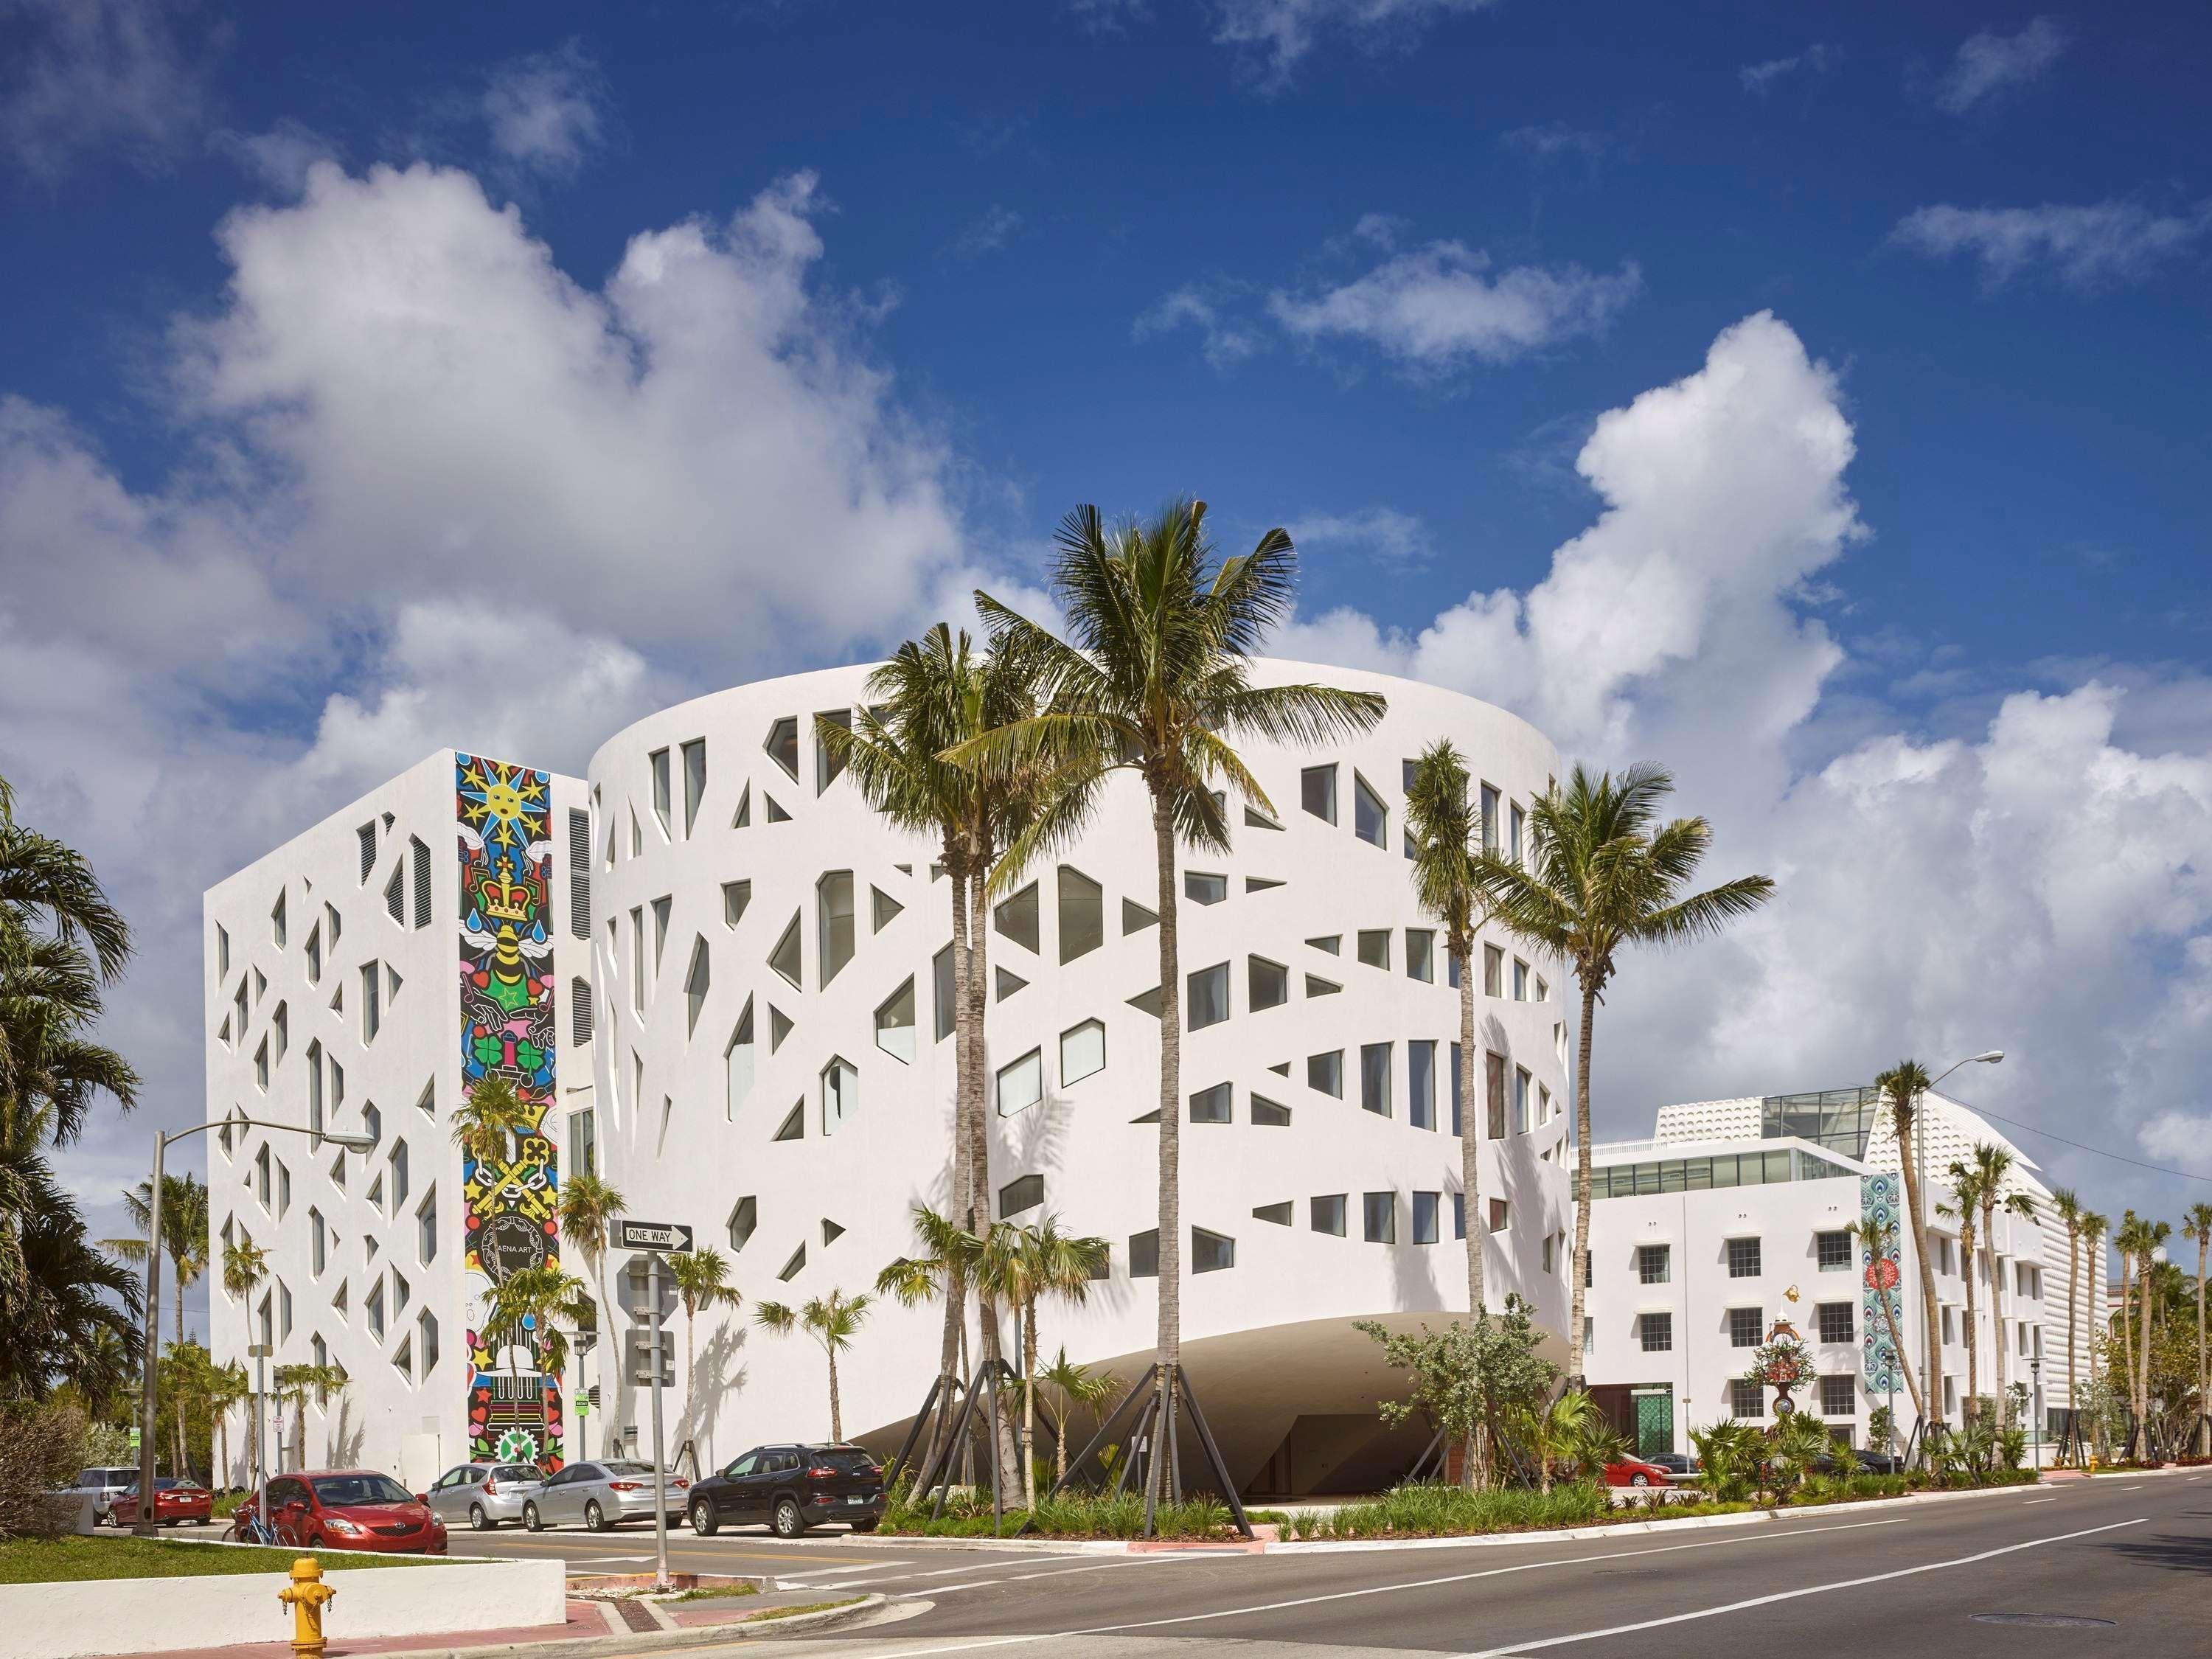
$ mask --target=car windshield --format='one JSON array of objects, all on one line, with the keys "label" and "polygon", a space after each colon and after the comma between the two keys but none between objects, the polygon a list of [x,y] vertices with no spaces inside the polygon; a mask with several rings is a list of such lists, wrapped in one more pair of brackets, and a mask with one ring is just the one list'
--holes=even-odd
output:
[{"label": "car windshield", "polygon": [[817,1463],[844,1474],[871,1474],[876,1471],[872,1457],[858,1447],[841,1446],[817,1449],[811,1454]]},{"label": "car windshield", "polygon": [[490,1471],[489,1479],[502,1481],[538,1481],[542,1480],[539,1471],[532,1465],[506,1465],[498,1467]]},{"label": "car windshield", "polygon": [[193,1487],[197,1483],[173,1477],[157,1477],[155,1484],[156,1491],[172,1491]]},{"label": "car windshield", "polygon": [[411,1495],[389,1477],[380,1474],[350,1474],[314,1479],[311,1484],[319,1500],[325,1505],[336,1507],[359,1504],[398,1504],[411,1502]]},{"label": "car windshield", "polygon": [[653,1472],[653,1467],[641,1462],[607,1462],[600,1466],[609,1476],[623,1476],[650,1475]]}]

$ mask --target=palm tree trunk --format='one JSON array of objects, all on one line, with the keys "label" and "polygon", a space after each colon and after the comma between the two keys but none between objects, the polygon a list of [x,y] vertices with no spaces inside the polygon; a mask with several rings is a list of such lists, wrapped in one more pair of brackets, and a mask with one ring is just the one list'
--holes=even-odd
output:
[{"label": "palm tree trunk", "polygon": [[180,1347],[185,1340],[185,1278],[182,1264],[175,1254],[172,1253],[172,1284],[173,1294],[175,1340]]},{"label": "palm tree trunk", "polygon": [[1029,1299],[1023,1311],[1023,1356],[1024,1418],[1021,1441],[1023,1480],[1026,1507],[1034,1511],[1036,1500],[1035,1477],[1036,1410],[1036,1314],[1035,1297]]},{"label": "palm tree trunk", "polygon": [[1978,1379],[1978,1334],[1975,1274],[1977,1238],[1971,1217],[1961,1223],[1961,1243],[1966,1292],[1966,1341],[1968,1367],[1968,1385],[1963,1413],[1964,1419],[1970,1424],[1979,1417],[1979,1401]]},{"label": "palm tree trunk", "polygon": [[[1583,991],[1576,1080],[1577,1173],[1575,1185],[1576,1211],[1566,1387],[1571,1390],[1582,1390],[1585,1383],[1586,1283],[1589,1278],[1589,1233],[1591,1177],[1591,1139],[1590,1072],[1596,987],[1578,972]],[[1466,1109],[1470,1116],[1478,1111],[1471,1087],[1465,1097]],[[1471,1235],[1480,1224],[1479,1218],[1470,1213],[1468,1224]],[[1466,985],[1469,969],[1462,968],[1462,984]]]},{"label": "palm tree trunk", "polygon": [[[969,884],[955,836],[946,834],[941,858],[950,878],[953,945],[953,1001],[956,1075],[948,1212],[965,1227],[971,1218],[971,1164],[968,1132],[966,1088],[971,1065],[967,1046],[969,1024]],[[951,1390],[966,1378],[965,1278],[948,1265],[945,1270],[944,1323],[940,1348],[940,1395],[944,1397],[923,1468],[932,1467],[944,1454],[944,1443],[951,1431]]]},{"label": "palm tree trunk", "polygon": [[830,1433],[833,1443],[842,1443],[842,1413],[835,1345],[825,1345],[828,1364],[830,1415]]},{"label": "palm tree trunk", "polygon": [[2199,1273],[2197,1276],[2196,1297],[2198,1389],[2197,1401],[2197,1419],[2190,1436],[2192,1449],[2201,1442],[2208,1409],[2207,1369],[2207,1315],[2205,1279],[2209,1254],[2212,1254],[2212,1226],[2209,1226],[2199,1234]]},{"label": "palm tree trunk", "polygon": [[2154,1278],[2156,1263],[2148,1249],[2142,1255],[2137,1272],[2138,1297],[2141,1305],[2142,1338],[2137,1346],[2138,1384],[2137,1389],[2137,1417],[2142,1427],[2138,1461],[2142,1461],[2149,1455],[2149,1396],[2148,1378],[2150,1352],[2154,1327]]},{"label": "palm tree trunk", "polygon": [[[1878,1273],[1876,1276],[1875,1297],[1887,1326],[1896,1357],[1895,1364],[1905,1374],[1909,1399],[1917,1415],[1923,1422],[1929,1420],[1920,1385],[1908,1360],[1889,1292],[1880,1286]],[[1877,1261],[1882,1258],[1876,1251]]]},{"label": "palm tree trunk", "polygon": [[[2136,1407],[2134,1318],[2135,1296],[2131,1278],[2134,1254],[2131,1249],[2124,1248],[2121,1252],[2122,1279],[2122,1304],[2119,1319],[2122,1343],[2124,1371],[2131,1418],[2135,1416]],[[2131,1430],[2129,1438],[2130,1444],[2136,1437]]]},{"label": "palm tree trunk", "polygon": [[1995,1337],[1994,1366],[1999,1427],[2005,1425],[2008,1404],[2008,1370],[2011,1333],[2007,1329],[2005,1270],[1995,1243],[1995,1203],[1993,1196],[1984,1203],[1984,1231],[1990,1262],[1992,1321]]},{"label": "palm tree trunk", "polygon": [[1892,1110],[1922,1292],[1924,1350],[1923,1446],[1925,1427],[1936,1422],[1942,1399],[1940,1386],[1942,1358],[1939,1314],[1932,1259],[1929,1249],[1928,1232],[1915,1164],[1913,1139],[1916,1127],[1913,1109],[1909,1106]]},{"label": "palm tree trunk", "polygon": [[228,1407],[227,1405],[215,1420],[219,1437],[222,1462],[212,1483],[212,1489],[219,1492],[228,1486],[230,1478],[230,1461],[228,1455]]},{"label": "palm tree trunk", "polygon": [[[1478,1324],[1486,1309],[1485,1255],[1486,1231],[1481,1224],[1480,1170],[1480,1115],[1474,1109],[1474,994],[1471,940],[1449,940],[1459,980],[1459,1042],[1454,1086],[1461,1105],[1461,1146],[1463,1214],[1470,1328]],[[1461,1485],[1476,1490],[1487,1483],[1488,1446],[1486,1425],[1478,1415],[1464,1449]]]},{"label": "palm tree trunk", "polygon": [[[1156,787],[1152,798],[1159,936],[1160,1015],[1158,1235],[1158,1344],[1161,1407],[1151,1431],[1155,1449],[1171,1449],[1176,1442],[1172,1424],[1177,1398],[1172,1378],[1180,1356],[1180,1051],[1182,1010],[1180,969],[1176,834],[1169,801]],[[1147,1474],[1148,1499],[1156,1499],[1162,1489],[1164,1459],[1157,1449]]]},{"label": "palm tree trunk", "polygon": [[2070,1223],[2068,1229],[2069,1255],[2067,1292],[2068,1313],[2067,1337],[2068,1437],[2073,1440],[2079,1452],[2077,1370],[2076,1360],[2077,1266],[2080,1255],[2078,1229]]},{"label": "palm tree trunk", "polygon": [[[988,984],[988,939],[987,870],[973,871],[968,884],[971,908],[969,928],[970,962],[967,995],[969,1065],[966,1087],[969,1169],[969,1204],[967,1228],[978,1239],[988,1236],[992,1222],[988,1087],[989,1076],[986,1021]],[[977,1302],[982,1365],[992,1369],[1003,1363],[1003,1347],[996,1307],[990,1296],[978,1294]],[[1013,1423],[1000,1392],[992,1426],[999,1443],[1001,1470],[1018,1468]]]}]

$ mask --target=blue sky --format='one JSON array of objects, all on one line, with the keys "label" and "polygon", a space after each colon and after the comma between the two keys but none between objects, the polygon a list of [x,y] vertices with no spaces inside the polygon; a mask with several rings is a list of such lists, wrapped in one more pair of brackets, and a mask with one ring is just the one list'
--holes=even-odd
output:
[{"label": "blue sky", "polygon": [[[33,820],[86,843],[141,911],[148,954],[116,1011],[164,1121],[198,1115],[197,894],[232,867],[438,744],[486,745],[575,769],[620,717],[732,678],[878,650],[984,584],[1028,595],[1050,525],[1078,500],[1126,510],[1194,490],[1234,538],[1285,521],[1305,549],[1305,597],[1285,649],[1437,678],[1523,710],[1578,756],[1669,760],[1731,861],[1773,869],[1790,897],[1766,927],[1624,986],[1602,1127],[1635,1133],[1661,1098],[1836,1084],[1910,1049],[2014,1048],[1980,1095],[1994,1108],[2146,1161],[2212,1168],[2199,1078],[2212,1054],[2212,527],[2206,505],[2212,195],[2201,93],[2212,23],[2201,8],[1538,5],[1532,0],[1104,0],[951,8],[794,1],[637,12],[556,5],[352,10],[21,0],[0,11],[0,188],[11,325],[0,349],[0,762]],[[481,555],[584,666],[531,702],[465,667],[466,559]],[[2170,1208],[2203,1189],[2025,1141],[2094,1196]],[[98,1135],[74,1167],[96,1196],[131,1161]]]}]

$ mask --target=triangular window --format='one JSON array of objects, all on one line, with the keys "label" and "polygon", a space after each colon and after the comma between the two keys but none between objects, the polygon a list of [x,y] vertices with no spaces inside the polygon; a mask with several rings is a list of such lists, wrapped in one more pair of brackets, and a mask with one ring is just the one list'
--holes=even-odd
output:
[{"label": "triangular window", "polygon": [[1129,1005],[1158,1018],[1163,1018],[1160,989],[1158,986],[1127,1000]]},{"label": "triangular window", "polygon": [[1279,888],[1285,884],[1283,879],[1248,877],[1245,883],[1245,890],[1248,894]]},{"label": "triangular window", "polygon": [[902,912],[903,904],[872,885],[870,890],[872,897],[872,931],[879,933],[888,923]]},{"label": "triangular window", "polygon": [[839,1224],[826,1218],[822,1220],[823,1242],[825,1247],[833,1243],[847,1231]]},{"label": "triangular window", "polygon": [[1126,897],[1121,901],[1121,927],[1124,937],[1158,924],[1158,916],[1157,912]]},{"label": "triangular window", "polygon": [[1309,973],[1305,977],[1305,994],[1309,998],[1338,994],[1343,989],[1340,984]]},{"label": "triangular window", "polygon": [[804,1137],[805,1103],[801,1100],[794,1104],[772,1138],[776,1142],[797,1140]]},{"label": "triangular window", "polygon": [[749,782],[741,792],[740,799],[732,823],[732,828],[740,829],[750,827],[751,820],[751,803]]},{"label": "triangular window", "polygon": [[770,1029],[770,1048],[772,1054],[779,1050],[793,1029],[793,1022],[771,1004],[769,1008]]},{"label": "triangular window", "polygon": [[1245,826],[1262,830],[1280,831],[1283,826],[1249,803],[1243,806],[1243,820]]},{"label": "triangular window", "polygon": [[995,1000],[1002,1002],[1026,987],[1030,981],[1000,966],[994,969],[995,986]]},{"label": "triangular window", "polygon": [[800,933],[800,914],[795,911],[769,957],[769,965],[795,988],[803,988]]},{"label": "triangular window", "polygon": [[764,793],[763,797],[766,823],[774,823],[791,821],[791,815],[781,807],[772,796]]}]

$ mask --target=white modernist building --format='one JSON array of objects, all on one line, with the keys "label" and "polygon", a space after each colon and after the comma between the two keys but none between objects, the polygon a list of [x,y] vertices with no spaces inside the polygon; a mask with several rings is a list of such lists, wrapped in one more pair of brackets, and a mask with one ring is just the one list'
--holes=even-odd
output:
[{"label": "white modernist building", "polygon": [[[1652,1140],[1594,1145],[1587,1364],[1595,1393],[1647,1452],[1688,1450],[1688,1430],[1728,1416],[1771,1421],[1775,1392],[1747,1381],[1754,1351],[1784,1319],[1812,1352],[1816,1374],[1793,1401],[1863,1447],[1874,1409],[1893,1405],[1900,1436],[1913,1426],[1910,1392],[1892,1340],[1891,1319],[1917,1378],[1925,1348],[1920,1280],[1891,1124],[1868,1087],[1680,1104],[1662,1108]],[[1971,1387],[1995,1395],[2002,1379],[2038,1394],[2048,1437],[2056,1437],[2068,1405],[2068,1246],[2033,1162],[1963,1103],[1931,1094],[1923,1106],[1929,1212],[1942,1351],[1941,1415],[1955,1425],[1970,1389],[1966,1284],[1955,1204],[1944,1173],[1978,1141],[2002,1145],[2015,1157],[2012,1188],[2033,1200],[2039,1220],[1998,1212],[1994,1239],[1977,1238],[1973,1301],[1978,1343]],[[1893,1226],[1898,1273],[1885,1317],[1869,1255],[1850,1231],[1869,1218]],[[2100,1274],[2084,1263],[2073,1331],[2078,1367],[2087,1376],[2091,1336],[2104,1306]]]},{"label": "white modernist building", "polygon": [[[827,1433],[827,1381],[818,1350],[754,1325],[753,1304],[868,1291],[883,1266],[911,1249],[911,1206],[946,1203],[951,1115],[950,894],[929,842],[890,830],[813,740],[817,717],[842,718],[865,699],[865,666],[741,686],[659,713],[607,740],[582,785],[544,775],[544,817],[531,820],[544,939],[524,929],[527,994],[556,1069],[530,1080],[546,1104],[538,1161],[487,1182],[453,1150],[445,1115],[483,1064],[513,1075],[542,1056],[495,1053],[502,1018],[476,983],[498,929],[477,894],[501,857],[475,852],[465,756],[439,755],[210,894],[210,1114],[266,1103],[252,1062],[280,981],[289,993],[294,1048],[312,1034],[349,1069],[347,1112],[374,1097],[386,1126],[377,1155],[301,1167],[286,1209],[254,1188],[257,1138],[218,1155],[217,1224],[252,1229],[295,1311],[270,1327],[280,1358],[307,1359],[316,1339],[353,1375],[346,1455],[421,1479],[507,1436],[542,1436],[556,1455],[631,1440],[647,1421],[634,1316],[560,1380],[468,1340],[490,1279],[542,1255],[526,1232],[563,1169],[593,1169],[623,1192],[631,1217],[687,1224],[731,1258],[741,1304],[678,1317],[670,1443],[708,1467],[753,1443]],[[1382,1430],[1375,1401],[1403,1389],[1353,1319],[1408,1328],[1464,1309],[1463,1224],[1483,1233],[1492,1305],[1517,1292],[1553,1334],[1565,1328],[1570,1118],[1561,971],[1498,935],[1479,948],[1478,1100],[1454,1099],[1457,1001],[1440,940],[1413,896],[1399,818],[1405,769],[1429,742],[1449,736],[1468,757],[1501,846],[1559,769],[1553,745],[1519,719],[1453,693],[1369,674],[1260,663],[1262,680],[1312,677],[1385,695],[1389,712],[1372,732],[1326,752],[1249,745],[1243,753],[1274,810],[1237,807],[1228,855],[1186,854],[1181,905],[1183,1037],[1184,1359],[1234,1474],[1255,1491],[1289,1492],[1374,1484],[1406,1466],[1424,1437]],[[1044,1346],[1133,1378],[1150,1359],[1156,1316],[1157,917],[1149,818],[1138,781],[1122,780],[1087,833],[997,904],[988,934],[992,1187],[997,1215],[1107,1237],[1112,1264],[1084,1306],[1044,1310]],[[878,1302],[840,1371],[846,1431],[892,1447],[936,1370],[940,1315]],[[329,1008],[333,957],[309,980],[300,931],[268,926],[279,890],[296,919],[326,898],[341,910],[347,983],[371,954],[408,981],[372,1045]],[[421,933],[384,906],[392,836],[455,854]],[[415,1206],[433,1188],[454,1228],[426,1267],[411,1208],[395,1208],[388,1166],[404,1121]],[[239,1357],[256,1310],[216,1294],[217,1357]],[[1456,1126],[1482,1138],[1480,1201],[1464,1214]],[[242,972],[269,979],[237,1023],[244,1038],[219,1030]],[[423,1366],[423,1317],[438,1319],[445,1374]],[[389,811],[373,868],[358,832]],[[580,1389],[599,1391],[594,1416],[562,1409]],[[301,1096],[297,1057],[267,1085]],[[304,1206],[344,1235],[319,1246]],[[614,1258],[601,1277],[621,1285],[635,1264]]]}]

